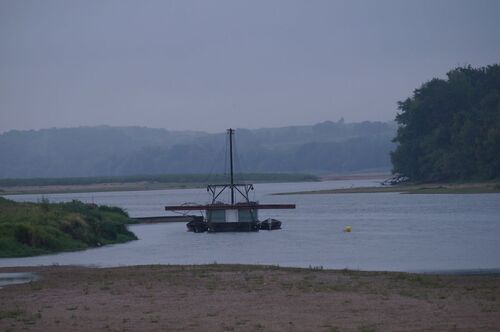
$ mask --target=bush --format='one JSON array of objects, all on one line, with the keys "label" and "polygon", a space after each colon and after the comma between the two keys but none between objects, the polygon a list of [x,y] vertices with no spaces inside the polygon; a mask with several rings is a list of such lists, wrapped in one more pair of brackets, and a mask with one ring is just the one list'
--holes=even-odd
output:
[{"label": "bush", "polygon": [[34,255],[58,251],[82,249],[91,246],[129,241],[137,238],[125,226],[132,221],[122,209],[111,207],[102,207],[77,201],[65,203],[52,204],[47,202],[31,203],[20,203],[0,198],[0,257],[10,257]]},{"label": "bush", "polygon": [[61,222],[60,229],[63,232],[70,235],[73,239],[82,241],[83,242],[87,242],[89,238],[89,226],[81,216],[77,214],[71,214],[65,219]]}]

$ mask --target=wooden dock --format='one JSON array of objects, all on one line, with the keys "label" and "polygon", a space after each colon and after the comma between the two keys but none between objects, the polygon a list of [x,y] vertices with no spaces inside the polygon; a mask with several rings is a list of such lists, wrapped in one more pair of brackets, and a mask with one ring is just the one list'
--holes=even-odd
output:
[{"label": "wooden dock", "polygon": [[138,223],[142,224],[163,223],[180,222],[184,222],[186,223],[203,217],[199,216],[188,215],[186,216],[163,216],[151,217],[147,217],[131,218]]}]

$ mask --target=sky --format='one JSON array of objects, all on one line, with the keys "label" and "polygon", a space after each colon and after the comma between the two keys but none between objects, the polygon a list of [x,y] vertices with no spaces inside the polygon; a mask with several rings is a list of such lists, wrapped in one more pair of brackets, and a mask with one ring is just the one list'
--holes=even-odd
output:
[{"label": "sky", "polygon": [[397,101],[406,99],[423,83],[435,77],[444,78],[451,68],[467,65],[478,67],[500,62],[500,1],[470,0],[322,1],[318,0],[194,1],[111,1],[107,0],[55,1],[35,1],[0,0],[0,131],[101,125],[154,127],[172,130],[198,130],[217,132],[229,127],[252,128],[310,124],[343,118],[347,121],[392,121],[397,113]]}]

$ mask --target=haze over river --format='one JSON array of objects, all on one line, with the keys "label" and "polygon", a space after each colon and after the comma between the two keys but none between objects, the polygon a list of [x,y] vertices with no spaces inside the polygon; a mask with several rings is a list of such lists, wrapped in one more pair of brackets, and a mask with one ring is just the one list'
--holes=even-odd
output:
[{"label": "haze over river", "polygon": [[[24,258],[0,259],[0,267],[60,264],[110,266],[153,264],[193,264],[214,263],[268,264],[284,266],[362,269],[367,270],[415,271],[471,271],[500,269],[500,194],[442,194],[436,195],[385,193],[357,194],[323,194],[274,196],[270,193],[379,185],[375,180],[347,180],[304,183],[256,184],[254,199],[264,203],[296,203],[296,210],[260,210],[260,219],[272,217],[283,221],[283,230],[248,233],[208,233],[196,234],[188,232],[184,223],[170,223],[146,225],[133,225],[129,227],[138,237],[138,241],[75,252]],[[209,197],[205,189],[180,189],[172,190],[64,194],[43,195],[53,201],[79,200],[123,207],[133,217],[165,215],[164,205],[191,202],[206,203]],[[6,197],[18,201],[38,201],[41,195],[18,195]],[[344,233],[343,228],[352,225],[352,233]]]}]

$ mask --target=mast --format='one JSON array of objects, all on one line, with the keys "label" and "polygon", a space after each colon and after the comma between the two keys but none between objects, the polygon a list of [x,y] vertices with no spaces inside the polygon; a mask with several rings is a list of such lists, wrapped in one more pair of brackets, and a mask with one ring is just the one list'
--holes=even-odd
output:
[{"label": "mast", "polygon": [[234,205],[234,183],[233,164],[232,138],[234,131],[234,129],[230,129],[232,128],[228,129],[229,138],[230,152],[230,179],[231,199],[231,205]]},{"label": "mast", "polygon": [[[233,147],[233,137],[235,130],[231,128],[226,130],[229,136],[230,164],[230,183],[225,182],[222,184],[211,184],[207,185],[207,192],[210,192],[212,199],[211,203],[200,205],[175,205],[165,206],[165,211],[198,211],[203,210],[207,211],[207,222],[211,222],[209,211],[220,210],[245,210],[249,211],[254,222],[258,222],[257,217],[253,214],[259,209],[295,209],[295,204],[261,204],[248,200],[249,192],[254,189],[253,184],[241,183],[234,183]],[[229,187],[231,191],[231,205],[217,201],[218,197],[223,193],[227,193],[226,189]],[[235,202],[234,198],[235,190],[245,199],[245,202],[239,203],[235,207]]]}]

